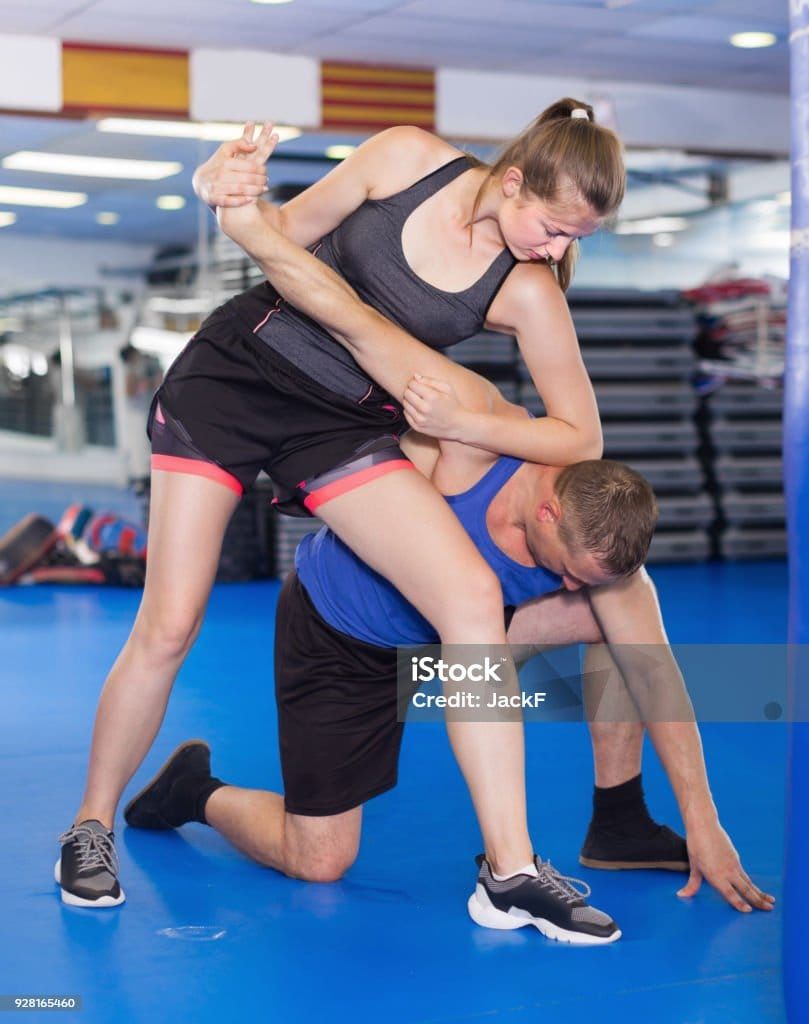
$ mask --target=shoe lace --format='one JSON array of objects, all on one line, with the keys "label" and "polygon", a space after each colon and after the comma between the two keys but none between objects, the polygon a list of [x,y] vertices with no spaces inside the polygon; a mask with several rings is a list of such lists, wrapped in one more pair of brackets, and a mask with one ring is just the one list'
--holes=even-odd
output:
[{"label": "shoe lace", "polygon": [[74,842],[77,848],[78,868],[80,872],[99,869],[106,869],[116,878],[120,869],[113,841],[110,835],[96,831],[83,825],[76,825],[60,836],[59,842],[63,845],[68,842]]},{"label": "shoe lace", "polygon": [[591,887],[582,880],[568,876],[563,876],[549,861],[543,861],[537,856],[536,863],[540,884],[567,902],[572,903],[580,899],[587,899],[591,893]]}]

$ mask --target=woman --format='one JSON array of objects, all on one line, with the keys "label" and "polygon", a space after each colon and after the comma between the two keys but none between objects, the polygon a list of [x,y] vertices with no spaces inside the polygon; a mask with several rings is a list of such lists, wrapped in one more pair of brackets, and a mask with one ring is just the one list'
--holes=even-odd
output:
[{"label": "woman", "polygon": [[[432,624],[445,644],[505,644],[500,586],[439,494],[399,452],[396,434],[406,426],[400,400],[379,388],[325,330],[282,303],[266,284],[234,298],[212,314],[170,369],[149,416],[154,459],[146,588],[134,627],[103,689],[95,726],[87,787],[74,827],[63,837],[62,898],[81,905],[98,906],[122,902],[110,829],[121,793],[148,750],[159,728],[174,678],[199,630],[216,569],[223,533],[239,496],[263,467],[273,478],[288,509],[303,506],[316,512],[364,561],[387,577]],[[506,455],[561,465],[601,455],[601,436],[594,396],[581,359],[563,293],[571,277],[576,239],[594,232],[622,201],[624,182],[621,146],[615,135],[592,122],[592,109],[569,98],[551,106],[487,168],[431,134],[412,128],[392,129],[370,139],[331,173],[280,209],[262,202],[258,210],[279,230],[303,246],[321,243],[316,255],[345,276],[364,300],[433,348],[450,345],[486,327],[513,333],[544,401],[547,417],[520,423],[493,413],[460,418],[458,439]],[[521,724],[450,723],[452,745],[472,795],[490,864],[501,875],[533,869],[533,853],[526,825]],[[194,178],[202,199],[219,208],[222,228],[238,237],[241,211],[266,189],[264,162],[274,143],[267,126],[255,146],[244,139],[221,148]],[[425,394],[416,383],[406,396],[412,418],[426,413]]]}]

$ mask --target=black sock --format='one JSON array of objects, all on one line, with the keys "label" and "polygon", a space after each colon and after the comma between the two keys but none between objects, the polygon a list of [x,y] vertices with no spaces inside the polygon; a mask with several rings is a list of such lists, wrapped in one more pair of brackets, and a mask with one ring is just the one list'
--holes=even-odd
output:
[{"label": "black sock", "polygon": [[591,828],[604,828],[622,835],[642,837],[652,834],[658,827],[657,823],[653,820],[646,805],[642,784],[642,775],[638,775],[619,785],[611,787],[594,787]]},{"label": "black sock", "polygon": [[203,824],[208,824],[205,814],[205,808],[207,801],[214,792],[228,784],[215,777],[210,776],[200,788],[197,796],[195,808],[195,816],[194,820]]},{"label": "black sock", "polygon": [[208,825],[204,812],[205,805],[212,793],[227,784],[221,780],[208,774],[186,774],[177,778],[171,787],[168,805],[163,814],[169,822],[177,826],[192,821]]}]

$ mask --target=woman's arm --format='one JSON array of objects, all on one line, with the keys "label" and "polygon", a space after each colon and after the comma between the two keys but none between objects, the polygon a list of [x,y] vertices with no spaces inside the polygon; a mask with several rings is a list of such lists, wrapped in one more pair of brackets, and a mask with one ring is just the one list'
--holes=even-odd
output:
[{"label": "woman's arm", "polygon": [[[492,452],[558,465],[600,455],[600,449],[581,447],[582,454],[578,454],[570,425],[548,417],[532,420],[515,417],[496,402],[489,404],[487,412],[475,411],[482,406],[469,400],[470,388],[480,389],[482,378],[420,342],[363,302],[345,280],[295,243],[268,226],[260,230],[261,216],[253,206],[233,211],[219,211],[224,229],[259,265],[280,295],[297,309],[319,322],[333,337],[349,351],[363,369],[384,388],[404,402],[410,424],[426,434],[464,443]],[[440,402],[451,405],[451,415],[459,417],[460,428],[422,416],[418,389],[436,390]],[[413,382],[414,373],[427,379]],[[585,388],[592,392],[585,373]]]},{"label": "woman's arm", "polygon": [[492,304],[486,327],[515,334],[522,355],[546,410],[546,416],[524,423],[521,429],[483,417],[467,418],[461,428],[460,441],[532,461],[563,465],[602,456],[603,444],[599,414],[592,385],[584,365],[566,300],[549,268],[535,264],[523,264],[514,268]]},{"label": "woman's arm", "polygon": [[256,202],[262,218],[270,228],[281,232],[304,247],[313,244],[337,226],[366,200],[380,198],[396,193],[461,153],[446,142],[419,128],[408,126],[394,127],[371,137],[321,179],[281,206],[257,197],[266,191],[266,163],[273,126],[268,122],[254,142],[250,142],[255,125],[248,124],[241,139],[221,146],[193,175],[195,193],[212,208],[238,208]]},{"label": "woman's arm", "polygon": [[489,408],[498,394],[494,385],[423,344],[363,302],[351,286],[328,266],[280,233],[268,227],[260,231],[261,216],[253,205],[234,211],[219,212],[225,232],[256,261],[281,297],[301,312],[317,321],[356,358],[361,367],[385,389],[401,400],[414,373],[420,373],[449,382],[463,404],[472,408]]},{"label": "woman's arm", "polygon": [[[494,410],[483,414],[464,408],[451,392],[443,395],[427,382],[407,386],[415,374],[451,383],[458,373],[457,365],[418,341],[363,303],[346,282],[314,258],[283,241],[290,239],[287,224],[278,229],[264,220],[258,207],[254,204],[236,209],[219,209],[220,225],[262,268],[283,298],[322,324],[345,347],[368,374],[404,403],[410,424],[425,433],[479,447],[490,452],[559,465],[601,456],[600,426],[592,388],[582,362],[566,304],[551,273],[543,267],[516,267],[501,292],[507,290],[505,302],[499,295],[493,307],[513,323],[525,355],[527,336],[534,346],[528,368],[545,382],[541,392],[548,416],[518,423]],[[424,407],[435,394],[444,414],[437,424]],[[257,151],[267,159],[273,147],[272,138],[264,129]],[[555,332],[540,341],[541,331]]]},{"label": "woman's arm", "polygon": [[377,380],[389,361],[402,360],[423,377],[411,380],[404,394],[404,407],[410,426],[430,436],[452,440],[490,452],[553,465],[565,465],[586,459],[601,458],[603,448],[600,421],[592,385],[585,370],[566,302],[549,269],[528,264],[515,268],[491,308],[501,320],[486,325],[515,334],[545,405],[547,416],[516,422],[497,407],[484,411],[471,409],[453,392],[445,358],[434,352],[431,359],[403,346],[389,352],[383,348],[384,342],[369,334],[359,334],[344,341],[359,364]]}]

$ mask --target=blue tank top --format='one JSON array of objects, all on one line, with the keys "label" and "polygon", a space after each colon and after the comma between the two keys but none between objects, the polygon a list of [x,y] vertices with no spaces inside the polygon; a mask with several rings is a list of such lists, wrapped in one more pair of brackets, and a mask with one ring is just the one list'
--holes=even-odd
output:
[{"label": "blue tank top", "polygon": [[[422,280],[408,265],[402,247],[402,229],[411,212],[473,165],[469,157],[460,156],[395,195],[379,200],[366,200],[312,249],[317,257],[347,280],[365,302],[427,345],[440,350],[475,334],[483,327],[490,305],[516,260],[506,248],[492,262],[482,278],[461,292],[446,292]],[[242,326],[309,376],[337,394],[359,402],[374,384],[349,354],[320,325],[281,300],[267,281],[227,302]]]},{"label": "blue tank top", "polygon": [[[296,568],[300,579],[320,615],[336,630],[375,646],[390,647],[437,642],[438,636],[429,622],[383,577],[363,563],[334,533],[324,527],[319,532],[305,536],[296,552]],[[543,568],[522,565],[510,558],[492,541],[486,522],[486,514],[493,499],[523,463],[510,457],[501,457],[481,479],[466,492],[445,498],[501,583],[505,605],[515,605],[561,588],[561,578]]]}]

